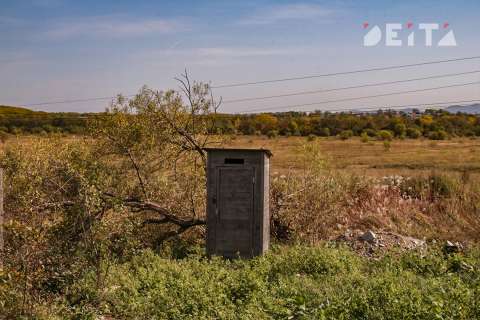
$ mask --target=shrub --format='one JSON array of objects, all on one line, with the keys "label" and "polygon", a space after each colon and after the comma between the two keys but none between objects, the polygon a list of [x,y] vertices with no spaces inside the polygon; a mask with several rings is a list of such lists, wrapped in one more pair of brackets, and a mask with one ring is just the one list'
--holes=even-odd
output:
[{"label": "shrub", "polygon": [[385,151],[389,151],[391,148],[391,141],[389,140],[384,140],[383,143],[384,149]]},{"label": "shrub", "polygon": [[384,141],[391,141],[393,138],[393,136],[391,132],[387,130],[380,130],[377,135],[378,139]]},{"label": "shrub", "polygon": [[448,139],[448,134],[446,131],[442,130],[437,130],[439,131],[432,131],[428,133],[428,138],[431,140],[444,140]]},{"label": "shrub", "polygon": [[362,132],[361,137],[361,142],[365,143],[369,142],[370,138],[366,132]]},{"label": "shrub", "polygon": [[413,177],[403,182],[400,187],[403,194],[410,197],[418,199],[422,199],[437,200],[443,198],[448,198],[454,195],[458,189],[458,183],[459,182],[448,176],[433,173],[426,177]]},{"label": "shrub", "polygon": [[278,137],[279,134],[277,130],[271,130],[267,132],[267,137],[271,139]]},{"label": "shrub", "polygon": [[331,132],[329,128],[328,127],[324,127],[319,130],[318,135],[321,136],[327,137],[331,135]]},{"label": "shrub", "polygon": [[397,123],[396,125],[395,123],[394,130],[395,136],[400,137],[400,138],[405,136],[406,135],[406,131],[407,129],[405,124],[401,123]]},{"label": "shrub", "polygon": [[421,131],[415,128],[408,128],[406,133],[408,137],[412,139],[416,139],[422,136],[422,135]]},{"label": "shrub", "polygon": [[377,133],[377,131],[373,129],[367,128],[369,129],[366,129],[362,132],[368,135],[370,137],[376,137]]},{"label": "shrub", "polygon": [[339,138],[342,140],[346,140],[352,137],[353,135],[353,131],[351,130],[344,130],[339,134]]}]

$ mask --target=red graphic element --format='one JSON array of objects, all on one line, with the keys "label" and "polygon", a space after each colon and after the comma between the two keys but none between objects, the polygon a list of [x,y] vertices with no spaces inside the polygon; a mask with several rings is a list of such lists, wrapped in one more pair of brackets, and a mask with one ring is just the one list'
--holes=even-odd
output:
[{"label": "red graphic element", "polygon": [[409,29],[412,28],[413,24],[412,22],[408,22],[407,24],[407,28]]},{"label": "red graphic element", "polygon": [[449,23],[447,22],[446,21],[443,25],[444,30],[445,29],[449,27]]},{"label": "red graphic element", "polygon": [[363,28],[366,29],[369,25],[369,23],[368,22],[364,22],[363,24]]}]

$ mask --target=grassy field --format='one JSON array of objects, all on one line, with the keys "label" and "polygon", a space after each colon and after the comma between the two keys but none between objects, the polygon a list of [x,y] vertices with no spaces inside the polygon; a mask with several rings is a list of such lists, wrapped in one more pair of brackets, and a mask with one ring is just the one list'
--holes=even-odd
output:
[{"label": "grassy field", "polygon": [[394,253],[376,260],[359,257],[347,249],[326,244],[314,247],[299,246],[275,247],[265,256],[246,261],[236,260],[209,259],[193,250],[182,257],[154,253],[149,250],[140,253],[127,263],[115,263],[104,267],[107,271],[102,290],[98,288],[95,271],[89,272],[73,286],[66,297],[37,308],[36,318],[45,319],[288,319],[479,319],[480,288],[479,275],[480,259],[478,250],[473,250],[460,255],[444,255],[440,249],[432,248],[427,252]]},{"label": "grassy field", "polygon": [[[359,138],[355,138],[344,141],[334,138],[316,138],[315,141],[319,143],[320,149],[332,168],[374,176],[393,175],[411,175],[421,172],[429,172],[433,170],[444,172],[462,172],[467,171],[478,175],[480,171],[480,139],[456,139],[441,141],[435,141],[419,139],[393,140],[389,150],[385,149],[383,142],[379,141],[361,142]],[[291,169],[298,169],[303,165],[298,156],[298,151],[304,144],[313,142],[304,137],[280,137],[272,139],[261,136],[238,136],[223,145],[227,147],[264,148],[272,150],[274,156],[271,163],[273,171],[281,172]]]},{"label": "grassy field", "polygon": [[[305,137],[279,137],[270,139],[265,136],[233,136],[220,146],[227,148],[261,148],[270,149],[273,153],[273,158],[271,162],[272,172],[282,173],[289,170],[297,170],[303,167],[300,151],[305,144],[318,143],[321,152],[330,168],[350,172],[372,176],[399,175],[414,175],[420,172],[426,172],[437,171],[447,173],[461,173],[466,171],[480,177],[480,139],[459,138],[441,141],[435,141],[424,139],[415,139],[395,140],[391,142],[390,150],[386,150],[382,141],[371,141],[364,143],[358,137],[343,141],[335,137],[327,138],[317,137],[312,141]],[[0,149],[18,141],[25,143],[37,137],[23,136],[12,138],[1,144]],[[84,138],[75,136],[66,136],[60,139],[67,141]]]},{"label": "grassy field", "polygon": [[[124,207],[113,207],[107,211],[97,211],[95,197],[97,188],[113,189],[120,184],[109,175],[116,162],[107,158],[108,171],[98,164],[89,139],[82,145],[84,137],[58,136],[47,138],[22,136],[9,138],[1,147],[5,150],[11,145],[10,151],[3,154],[5,178],[5,211],[12,220],[7,229],[7,264],[0,271],[0,318],[49,319],[399,319],[479,319],[480,275],[479,233],[480,219],[480,140],[456,139],[435,142],[427,140],[394,140],[388,150],[382,141],[363,142],[358,139],[341,140],[333,138],[284,137],[272,139],[256,136],[238,136],[225,143],[224,147],[268,148],[273,151],[270,191],[272,249],[267,255],[250,260],[209,259],[205,254],[203,226],[168,241],[158,241],[158,234],[171,230],[157,225],[146,226],[137,211],[126,212]],[[357,251],[357,235],[371,229],[378,234],[403,235],[425,240],[426,245],[415,249],[392,245],[386,249],[383,243]],[[192,199],[180,197],[190,184],[166,183],[161,179],[154,200],[183,210]],[[457,253],[447,252],[443,246],[446,240],[462,242]],[[44,210],[38,204],[50,204],[52,200],[63,203],[57,210]],[[356,242],[340,241],[349,233]],[[311,149],[320,150],[320,157],[311,157]],[[327,164],[319,170],[312,163],[323,163],[324,158]],[[71,206],[63,200],[78,200],[78,205]],[[200,193],[198,213],[205,202]],[[131,175],[121,177],[127,181],[134,181]],[[118,168],[122,173],[129,169],[127,165]],[[402,175],[402,179],[381,176]],[[161,156],[154,150],[151,159]],[[86,211],[90,202],[94,211]]]}]

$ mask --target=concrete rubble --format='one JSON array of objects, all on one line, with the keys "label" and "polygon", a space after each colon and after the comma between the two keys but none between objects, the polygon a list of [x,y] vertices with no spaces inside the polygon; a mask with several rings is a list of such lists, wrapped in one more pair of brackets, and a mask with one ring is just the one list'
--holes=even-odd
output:
[{"label": "concrete rubble", "polygon": [[426,247],[426,240],[419,239],[390,232],[382,231],[376,231],[368,230],[364,232],[360,230],[348,230],[342,235],[334,240],[337,242],[341,242],[345,243],[355,251],[366,256],[373,256],[389,250],[395,248],[402,250],[425,249]]}]

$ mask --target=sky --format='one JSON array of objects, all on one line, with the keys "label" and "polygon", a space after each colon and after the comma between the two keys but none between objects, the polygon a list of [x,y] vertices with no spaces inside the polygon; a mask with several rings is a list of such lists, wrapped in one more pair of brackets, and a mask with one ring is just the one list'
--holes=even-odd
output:
[{"label": "sky", "polygon": [[[193,80],[206,82],[214,86],[225,84],[329,73],[480,55],[480,1],[435,1],[351,0],[333,1],[231,0],[205,1],[183,0],[169,1],[139,0],[135,1],[115,0],[0,0],[0,105],[18,105],[37,110],[90,112],[105,110],[110,100],[70,103],[41,103],[134,94],[144,85],[160,90],[178,89],[176,78],[186,69]],[[318,102],[480,81],[480,73],[382,86],[234,103],[223,103],[219,111],[240,113],[255,109],[284,110],[331,110],[368,107],[399,106],[426,103],[480,99],[480,84],[358,100],[313,104]],[[327,89],[469,71],[480,70],[480,59],[421,67],[228,88],[213,89],[215,97],[229,100]],[[390,47],[385,44],[387,23],[401,23],[397,38],[403,41],[403,46]],[[365,34],[377,25],[382,33],[382,40],[377,46],[365,47],[363,41]],[[440,29],[433,32],[433,46],[425,46],[425,32],[419,29],[419,23],[438,23]],[[454,32],[457,46],[439,47],[436,43],[450,31]],[[415,46],[407,47],[407,37],[413,30],[415,34]]]}]

